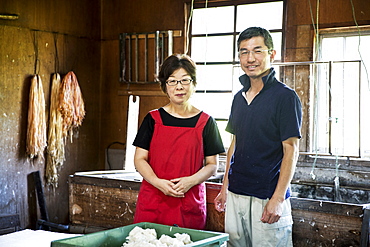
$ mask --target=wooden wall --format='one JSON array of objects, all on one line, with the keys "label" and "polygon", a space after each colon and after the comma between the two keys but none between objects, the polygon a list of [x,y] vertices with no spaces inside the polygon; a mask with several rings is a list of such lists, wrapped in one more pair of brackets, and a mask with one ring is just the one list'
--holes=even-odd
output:
[{"label": "wooden wall", "polygon": [[[60,187],[54,191],[46,187],[45,191],[50,217],[54,222],[68,223],[68,192],[67,177],[77,171],[95,170],[104,169],[105,148],[113,142],[126,142],[126,130],[128,95],[133,94],[141,95],[140,112],[140,121],[149,110],[162,106],[167,103],[167,98],[160,95],[158,85],[154,84],[143,85],[125,84],[119,82],[119,33],[148,32],[159,30],[182,30],[184,35],[185,4],[186,0],[139,0],[133,1],[111,0],[82,0],[78,1],[66,0],[20,0],[16,1],[2,0],[0,6],[0,13],[19,14],[19,20],[0,20],[0,124],[0,214],[21,214],[22,227],[32,227],[37,209],[31,183],[28,178],[32,171],[39,170],[44,171],[45,161],[41,159],[31,161],[25,155],[25,144],[30,76],[36,72],[41,75],[48,110],[49,103],[50,79],[53,72],[64,74],[71,70],[76,73],[85,99],[87,113],[78,137],[66,146],[66,161],[60,173]],[[309,2],[315,15],[317,1],[286,0],[285,40],[284,61],[312,61],[313,35]],[[321,28],[354,25],[351,2],[346,0],[320,0],[319,23]],[[309,96],[307,79],[302,77],[297,86],[304,108],[304,120],[302,146],[307,140]],[[352,0],[355,12],[359,25],[370,25],[370,2],[366,0]],[[184,41],[181,37],[176,44],[174,52],[184,52]],[[40,61],[35,72],[36,53]],[[59,58],[56,59],[55,41]],[[151,96],[149,92],[159,92]],[[35,54],[35,44],[38,48]]]},{"label": "wooden wall", "polygon": [[[127,108],[129,94],[133,93],[140,96],[140,113],[139,120],[140,122],[148,111],[162,106],[168,103],[167,98],[160,91],[158,84],[128,84],[119,82],[119,33],[136,33],[172,30],[181,30],[184,34],[184,4],[182,0],[167,0],[149,1],[145,0],[131,1],[126,1],[114,0],[102,6],[102,12],[102,98],[102,126],[104,126],[102,130],[101,141],[102,147],[100,157],[103,157],[104,148],[114,142],[126,143]],[[174,53],[184,53],[184,47],[183,38],[179,38],[175,40]],[[154,91],[154,95],[148,95],[151,91]],[[122,148],[117,145],[116,148]]]},{"label": "wooden wall", "polygon": [[[79,1],[69,0],[58,1],[40,0],[36,1],[22,0],[14,1],[2,0],[0,6],[0,13],[18,14],[19,20],[0,20],[0,135],[0,214],[20,214],[22,227],[35,227],[38,209],[34,192],[34,187],[30,173],[37,170],[44,174],[45,160],[41,158],[31,160],[26,157],[25,150],[30,80],[31,75],[37,73],[41,76],[46,105],[46,111],[48,115],[51,77],[53,73],[58,72],[63,76],[72,69],[77,76],[85,102],[86,116],[76,139],[66,145],[66,160],[60,172],[59,187],[54,190],[48,186],[44,189],[50,220],[57,223],[68,222],[68,189],[67,180],[69,175],[77,171],[101,169],[102,165],[98,163],[100,143],[100,94],[101,58],[100,31],[101,27],[100,0],[83,0]],[[39,59],[36,67],[35,59]]]}]

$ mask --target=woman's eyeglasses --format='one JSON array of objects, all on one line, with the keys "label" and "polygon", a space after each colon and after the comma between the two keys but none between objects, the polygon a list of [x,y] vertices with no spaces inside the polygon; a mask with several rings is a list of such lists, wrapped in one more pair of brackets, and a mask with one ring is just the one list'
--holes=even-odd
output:
[{"label": "woman's eyeglasses", "polygon": [[167,85],[172,86],[176,86],[179,82],[182,85],[187,85],[191,83],[192,82],[194,81],[191,79],[183,79],[181,80],[168,80],[166,81]]}]

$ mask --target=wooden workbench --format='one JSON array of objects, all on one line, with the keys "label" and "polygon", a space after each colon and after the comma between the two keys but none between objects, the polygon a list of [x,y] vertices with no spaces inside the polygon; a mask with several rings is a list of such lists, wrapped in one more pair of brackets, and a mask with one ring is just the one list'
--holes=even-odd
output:
[{"label": "wooden workbench", "polygon": [[[107,173],[100,176],[84,174],[77,174],[70,176],[69,181],[70,190],[69,207],[70,213],[71,231],[82,232],[91,232],[128,225],[132,224],[135,211],[137,197],[141,182],[140,180],[131,175],[130,179],[126,180],[122,177],[118,177],[111,176]],[[292,197],[291,199],[293,219],[294,223],[293,228],[293,235],[294,245],[299,247],[328,246],[357,246],[368,247],[369,241],[369,226],[370,204],[352,204]],[[216,212],[213,201],[220,190],[222,184],[206,182],[207,204],[207,230],[222,232],[224,231],[224,213]]]}]

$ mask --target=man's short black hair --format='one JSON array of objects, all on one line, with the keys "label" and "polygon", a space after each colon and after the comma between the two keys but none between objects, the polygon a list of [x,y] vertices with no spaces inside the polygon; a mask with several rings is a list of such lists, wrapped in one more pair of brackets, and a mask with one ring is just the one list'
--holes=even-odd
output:
[{"label": "man's short black hair", "polygon": [[269,31],[263,28],[259,27],[249,27],[239,34],[238,41],[237,39],[238,51],[240,48],[240,43],[245,40],[251,39],[251,38],[260,36],[264,38],[264,42],[268,49],[270,51],[274,49],[273,41],[271,35]]}]

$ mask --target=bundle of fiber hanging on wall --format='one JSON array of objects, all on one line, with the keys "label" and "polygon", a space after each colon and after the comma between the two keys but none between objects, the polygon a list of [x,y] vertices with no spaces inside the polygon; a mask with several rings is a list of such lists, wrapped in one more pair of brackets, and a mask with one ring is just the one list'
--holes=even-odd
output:
[{"label": "bundle of fiber hanging on wall", "polygon": [[45,169],[47,184],[52,185],[57,188],[58,184],[58,169],[62,166],[65,159],[65,147],[63,137],[63,120],[62,115],[58,108],[59,108],[59,99],[61,83],[61,79],[59,74],[55,73],[52,77],[51,93],[50,98],[49,124],[47,154],[46,171]]},{"label": "bundle of fiber hanging on wall", "polygon": [[34,75],[31,80],[31,85],[29,97],[28,121],[27,130],[26,151],[27,155],[31,158],[40,157],[44,157],[43,153],[47,144],[46,143],[46,132],[45,109],[45,102],[43,88],[41,79],[39,75]]},{"label": "bundle of fiber hanging on wall", "polygon": [[52,82],[50,113],[48,144],[48,156],[46,170],[46,175],[47,183],[55,187],[58,187],[58,169],[62,166],[65,159],[65,142],[69,136],[72,143],[73,132],[81,125],[85,115],[84,101],[82,95],[76,75],[71,70],[61,80],[59,74],[54,74]]},{"label": "bundle of fiber hanging on wall", "polygon": [[81,125],[83,120],[85,116],[85,109],[81,91],[78,83],[76,75],[71,71],[63,78],[60,90],[59,107],[59,111],[61,112],[63,120],[63,136],[65,137],[70,136],[72,140],[73,131],[77,129]]},{"label": "bundle of fiber hanging on wall", "polygon": [[40,157],[44,158],[44,151],[47,146],[46,178],[49,185],[58,186],[58,169],[62,166],[65,159],[65,142],[68,136],[72,142],[73,133],[82,123],[85,116],[85,108],[83,99],[76,75],[70,70],[61,81],[59,73],[54,74],[52,78],[51,93],[50,97],[49,128],[48,137],[46,134],[45,101],[41,78],[39,75],[34,75],[31,80],[31,85],[29,99],[27,134],[26,153],[31,158]]}]

